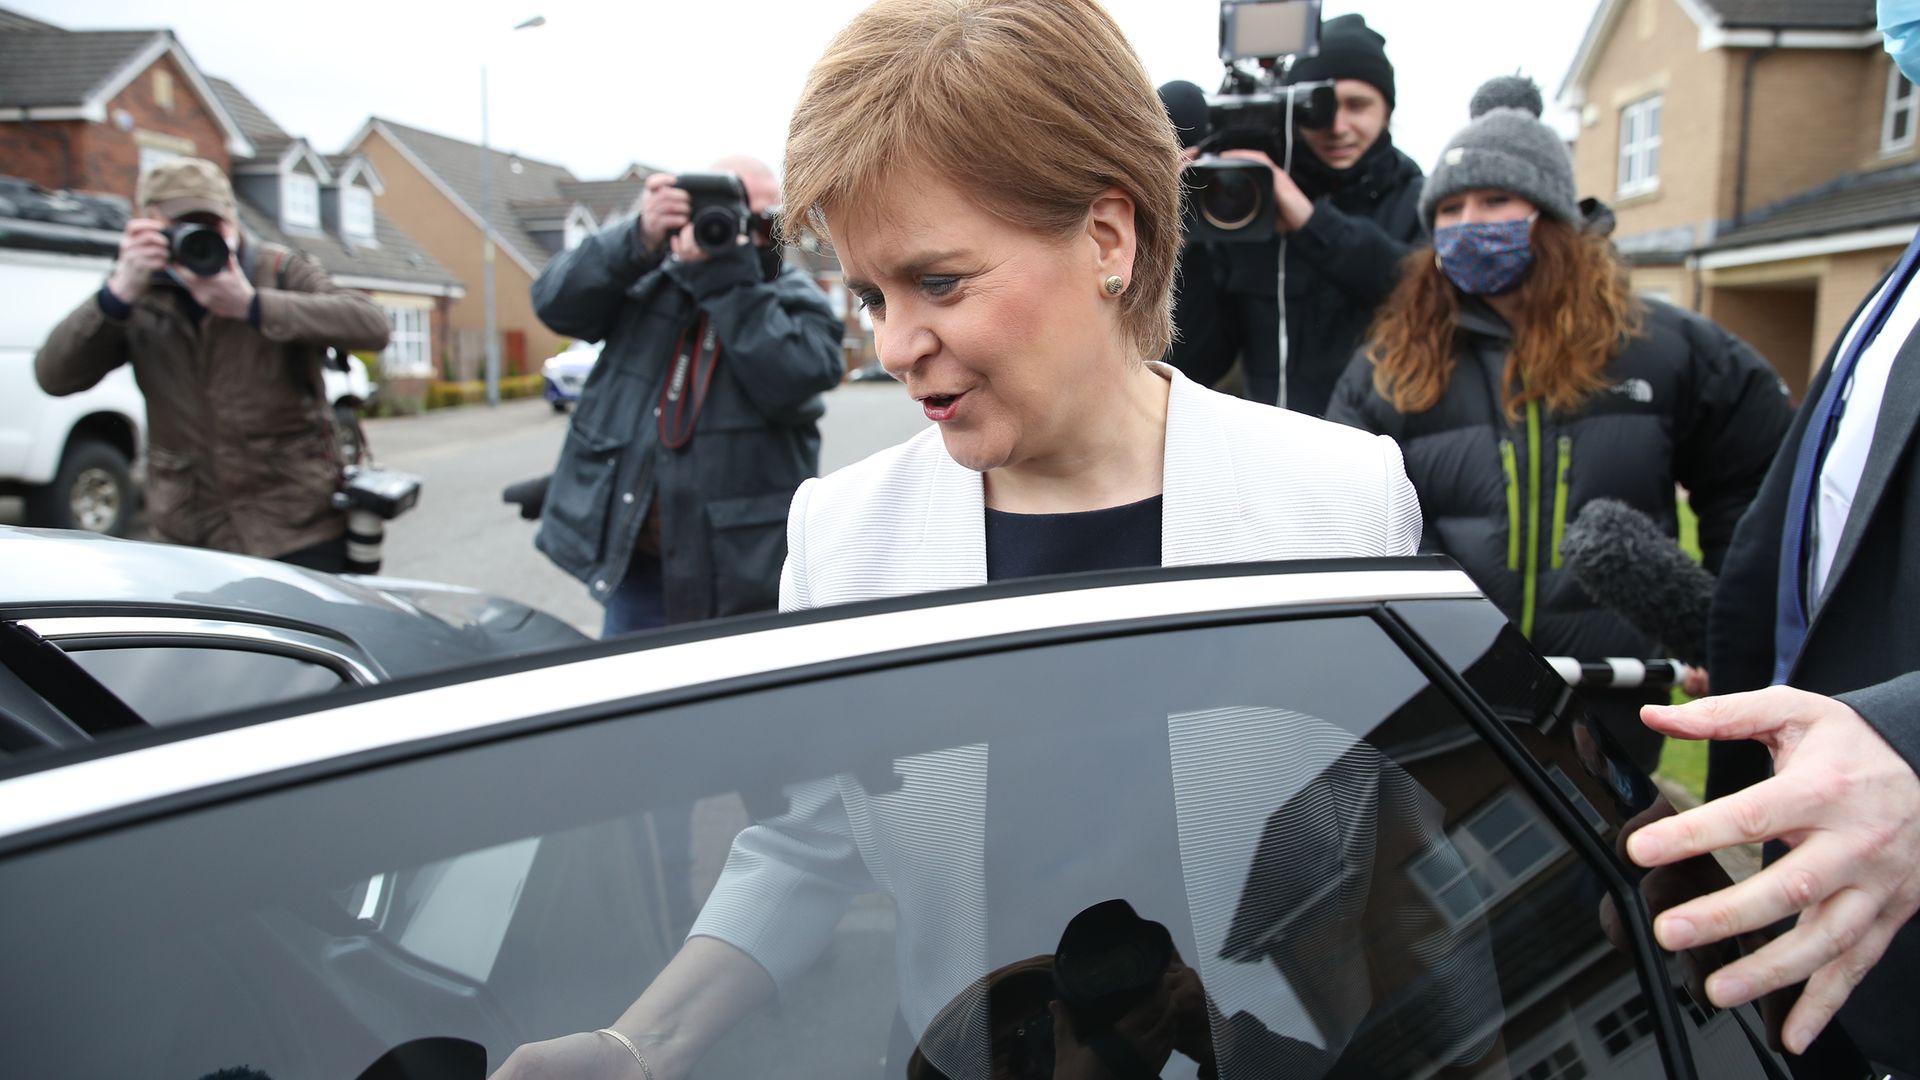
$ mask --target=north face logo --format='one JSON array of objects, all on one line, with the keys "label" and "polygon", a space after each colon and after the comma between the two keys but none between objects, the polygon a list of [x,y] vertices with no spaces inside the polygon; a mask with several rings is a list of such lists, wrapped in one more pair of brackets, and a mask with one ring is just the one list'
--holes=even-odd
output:
[{"label": "north face logo", "polygon": [[1654,400],[1653,390],[1650,383],[1644,379],[1629,378],[1611,387],[1609,391],[1640,403],[1650,403]]}]

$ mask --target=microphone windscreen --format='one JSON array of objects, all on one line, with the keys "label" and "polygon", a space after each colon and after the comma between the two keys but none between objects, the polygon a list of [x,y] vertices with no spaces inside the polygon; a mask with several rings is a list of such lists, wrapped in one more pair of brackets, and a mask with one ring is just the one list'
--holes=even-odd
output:
[{"label": "microphone windscreen", "polygon": [[1707,627],[1714,588],[1714,577],[1690,557],[1645,514],[1617,500],[1603,499],[1587,503],[1566,530],[1561,547],[1566,566],[1595,603],[1617,614],[1643,633],[1656,638],[1672,656],[1696,667],[1706,664]]},{"label": "microphone windscreen", "polygon": [[1205,94],[1197,84],[1183,80],[1175,80],[1162,85],[1158,92],[1170,119],[1175,127],[1182,147],[1189,148],[1196,145],[1206,138],[1210,130],[1209,114]]}]

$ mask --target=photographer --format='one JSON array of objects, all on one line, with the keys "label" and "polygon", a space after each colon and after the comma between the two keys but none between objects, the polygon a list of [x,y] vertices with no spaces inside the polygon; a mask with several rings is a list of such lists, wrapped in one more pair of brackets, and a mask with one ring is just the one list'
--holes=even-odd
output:
[{"label": "photographer", "polygon": [[137,191],[138,215],[126,224],[117,262],[105,284],[56,327],[35,358],[36,379],[47,393],[58,396],[85,391],[123,363],[131,363],[147,404],[149,435],[146,500],[151,532],[164,541],[269,557],[327,571],[347,570],[346,516],[331,503],[343,477],[321,374],[324,348],[383,350],[390,334],[385,315],[365,297],[337,289],[323,269],[297,252],[250,238],[240,230],[232,187],[217,166],[201,159],[175,159],[144,172]]},{"label": "photographer", "polygon": [[[1417,209],[1423,175],[1417,164],[1394,147],[1388,129],[1395,100],[1394,70],[1384,51],[1384,38],[1355,14],[1328,20],[1322,28],[1318,54],[1298,58],[1284,76],[1286,85],[1333,80],[1338,109],[1329,126],[1317,129],[1295,126],[1292,170],[1282,172],[1270,155],[1255,150],[1231,149],[1220,156],[1260,161],[1272,167],[1277,208],[1274,240],[1189,245],[1183,250],[1175,313],[1178,335],[1167,361],[1206,386],[1218,382],[1241,356],[1247,398],[1318,416],[1325,412],[1341,372],[1398,278],[1398,264],[1423,234]],[[1287,335],[1283,357],[1279,334],[1283,316]],[[1284,251],[1284,307],[1280,292]],[[1284,148],[1284,131],[1274,138]]]},{"label": "photographer", "polygon": [[[624,219],[550,262],[532,289],[541,320],[560,334],[606,343],[582,394],[548,492],[536,543],[558,566],[582,580],[606,609],[603,636],[775,607],[785,550],[785,520],[795,487],[817,472],[822,392],[835,387],[842,377],[841,323],[805,272],[781,266],[767,214],[781,201],[778,181],[765,164],[738,157],[717,163],[718,177],[648,176],[637,219]],[[716,198],[708,189],[715,184],[744,184],[744,198]]]}]

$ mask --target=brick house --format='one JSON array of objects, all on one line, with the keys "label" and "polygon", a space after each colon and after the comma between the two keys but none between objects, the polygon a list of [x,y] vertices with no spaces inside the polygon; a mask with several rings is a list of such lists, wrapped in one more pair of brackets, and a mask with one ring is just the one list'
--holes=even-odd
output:
[{"label": "brick house", "polygon": [[232,83],[203,74],[170,31],[68,31],[0,8],[0,167],[0,171],[46,188],[106,194],[131,203],[140,171],[167,158],[192,155],[213,161],[230,173],[245,230],[263,239],[298,249],[324,265],[339,286],[363,291],[380,304],[394,324],[394,341],[383,358],[388,393],[404,398],[417,395],[445,350],[447,306],[465,293],[462,284],[374,206],[383,182],[369,161],[352,157],[322,158],[305,140],[288,134]]},{"label": "brick house", "polygon": [[1799,397],[1854,309],[1920,226],[1919,100],[1881,48],[1873,0],[1601,0],[1560,90],[1559,103],[1577,112],[1576,179],[1580,192],[1612,203],[1619,222],[1613,238],[1632,265],[1635,289],[1705,313],[1760,349]]},{"label": "brick house", "polygon": [[451,342],[450,377],[479,378],[484,362],[484,299],[479,284],[484,277],[483,177],[491,170],[492,198],[491,224],[495,238],[496,326],[501,338],[502,373],[534,372],[543,360],[563,349],[568,340],[545,327],[533,311],[530,287],[552,255],[576,245],[594,230],[631,210],[651,169],[635,164],[611,181],[581,181],[563,166],[473,144],[378,117],[370,117],[348,143],[345,152],[368,160],[384,180],[377,204],[386,215],[404,221],[425,250],[470,286],[468,294],[450,304],[448,319]]},{"label": "brick house", "polygon": [[0,150],[0,170],[52,190],[89,190],[131,197],[142,167],[164,157],[192,154],[229,168],[233,160],[251,158],[256,150],[177,39],[167,30],[71,32],[0,8]]}]

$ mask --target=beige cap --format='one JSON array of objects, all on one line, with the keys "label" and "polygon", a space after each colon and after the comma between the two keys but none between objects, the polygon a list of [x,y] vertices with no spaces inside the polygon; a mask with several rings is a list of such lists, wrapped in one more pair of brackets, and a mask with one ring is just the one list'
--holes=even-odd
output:
[{"label": "beige cap", "polygon": [[142,209],[152,207],[171,219],[197,212],[209,212],[237,224],[237,209],[231,184],[219,167],[207,160],[195,158],[177,158],[157,164],[143,173],[138,183],[136,205]]}]

